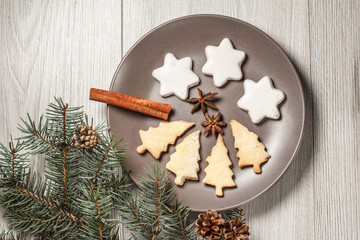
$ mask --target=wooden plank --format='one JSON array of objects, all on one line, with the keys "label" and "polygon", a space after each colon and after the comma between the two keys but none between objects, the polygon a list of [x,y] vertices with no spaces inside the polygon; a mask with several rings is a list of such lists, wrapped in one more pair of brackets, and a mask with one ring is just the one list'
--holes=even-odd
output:
[{"label": "wooden plank", "polygon": [[313,229],[309,230],[309,226],[314,226],[313,211],[313,163],[312,154],[313,150],[312,123],[312,94],[310,76],[310,62],[308,1],[248,1],[189,1],[180,0],[172,1],[166,4],[162,0],[140,1],[124,0],[123,7],[124,24],[123,29],[124,33],[123,37],[124,51],[128,50],[141,36],[163,22],[185,15],[201,13],[214,13],[227,15],[247,21],[269,34],[287,53],[295,64],[303,80],[306,97],[307,116],[304,140],[299,153],[291,167],[279,183],[267,193],[248,205],[244,206],[251,229],[252,239],[312,239],[314,235]]},{"label": "wooden plank", "polygon": [[314,107],[313,115],[314,139],[314,150],[315,216],[315,224],[316,239],[360,239],[359,225],[360,225],[359,211],[360,196],[359,191],[360,187],[359,140],[359,126],[360,122],[359,107],[359,69],[360,31],[359,14],[360,8],[359,1],[311,1],[310,10],[311,66],[311,78],[313,83]]}]

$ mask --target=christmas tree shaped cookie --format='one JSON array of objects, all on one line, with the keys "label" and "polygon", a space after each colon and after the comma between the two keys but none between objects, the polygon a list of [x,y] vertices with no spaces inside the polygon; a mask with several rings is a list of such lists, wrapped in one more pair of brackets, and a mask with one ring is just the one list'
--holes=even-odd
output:
[{"label": "christmas tree shaped cookie", "polygon": [[187,130],[195,124],[191,122],[181,121],[174,121],[172,122],[161,122],[157,128],[150,127],[147,131],[140,130],[139,132],[142,143],[137,149],[137,153],[143,154],[147,150],[157,159],[159,159],[162,153],[162,152],[166,152],[169,144],[174,144],[177,138],[183,134]]},{"label": "christmas tree shaped cookie", "polygon": [[175,184],[179,185],[183,185],[186,179],[194,180],[198,180],[198,173],[200,169],[198,162],[200,159],[199,150],[200,146],[199,137],[200,131],[197,131],[190,134],[180,143],[175,147],[176,150],[177,151],[170,156],[170,161],[166,164],[166,168],[175,174],[176,173]]},{"label": "christmas tree shaped cookie", "polygon": [[231,120],[230,123],[232,130],[233,135],[235,139],[234,147],[238,149],[237,157],[239,158],[238,166],[241,167],[253,165],[253,171],[256,173],[260,173],[262,172],[261,168],[261,164],[265,162],[270,158],[270,154],[265,151],[265,146],[258,141],[258,137],[255,133],[251,132],[244,126],[235,120]]},{"label": "christmas tree shaped cookie", "polygon": [[230,167],[232,164],[228,156],[228,151],[226,147],[220,134],[219,133],[216,145],[212,148],[211,155],[205,160],[208,162],[208,166],[203,170],[206,174],[205,178],[203,179],[203,183],[210,185],[215,186],[215,192],[216,196],[223,196],[223,187],[232,187],[236,186],[236,185],[232,177],[233,173]]}]

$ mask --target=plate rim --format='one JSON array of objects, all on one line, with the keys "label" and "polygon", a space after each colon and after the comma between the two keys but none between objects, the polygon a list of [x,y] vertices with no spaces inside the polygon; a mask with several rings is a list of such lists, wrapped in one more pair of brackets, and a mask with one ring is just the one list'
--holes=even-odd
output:
[{"label": "plate rim", "polygon": [[[271,38],[270,36],[260,29],[251,24],[239,19],[232,17],[224,15],[216,14],[191,14],[172,19],[161,24],[153,28],[147,32],[135,42],[123,56],[115,71],[113,76],[109,88],[109,92],[112,89],[119,71],[125,61],[127,57],[136,46],[146,37],[154,32],[158,29],[173,23],[179,21],[190,18],[198,18],[207,17],[220,18],[229,20],[237,22],[243,24],[252,29],[258,32],[273,43],[289,64],[296,77],[297,83],[300,88],[300,92],[302,107],[303,115],[302,113],[301,130],[300,135],[293,153],[290,159],[285,167],[281,173],[277,176],[275,180],[270,183],[269,186],[264,189],[253,197],[246,200],[242,202],[231,206],[214,209],[217,211],[224,211],[236,208],[244,205],[249,203],[253,201],[262,195],[275,185],[283,176],[289,168],[294,159],[298,153],[302,143],[304,135],[305,122],[306,116],[306,112],[304,91],[301,79],[293,63],[289,57],[276,41]],[[108,103],[107,106],[106,114],[107,120],[107,124],[109,128],[109,134],[112,135],[110,124],[110,106]],[[196,212],[202,212],[204,209],[196,209],[188,207],[191,211]],[[133,178],[130,176],[131,179],[135,182]]]}]

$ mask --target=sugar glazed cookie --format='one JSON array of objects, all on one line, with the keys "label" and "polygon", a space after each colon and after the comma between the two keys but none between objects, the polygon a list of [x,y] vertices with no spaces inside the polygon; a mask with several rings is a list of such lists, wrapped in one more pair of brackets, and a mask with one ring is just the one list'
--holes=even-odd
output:
[{"label": "sugar glazed cookie", "polygon": [[245,80],[244,84],[245,94],[239,99],[237,104],[239,108],[248,111],[251,121],[255,123],[259,123],[265,117],[273,119],[277,119],[281,116],[277,106],[279,104],[284,100],[285,94],[280,90],[274,88],[271,80],[268,76],[264,76],[259,82],[255,82],[251,80]]},{"label": "sugar glazed cookie", "polygon": [[180,136],[187,130],[195,124],[191,122],[181,121],[175,121],[171,122],[161,122],[157,128],[150,127],[147,131],[140,130],[139,132],[142,143],[137,149],[138,154],[143,154],[147,150],[152,154],[154,158],[159,159],[162,153],[163,152],[167,151],[168,145],[171,144],[173,145],[178,137]]},{"label": "sugar glazed cookie", "polygon": [[244,126],[235,120],[231,120],[230,123],[232,130],[233,135],[235,139],[234,147],[239,150],[236,156],[239,158],[238,166],[241,167],[253,165],[253,171],[256,173],[260,173],[262,172],[261,168],[261,164],[267,161],[271,156],[265,150],[265,146],[258,141],[258,137],[255,133],[251,132]]},{"label": "sugar glazed cookie", "polygon": [[229,168],[232,164],[228,156],[228,151],[226,147],[220,134],[219,133],[216,144],[212,149],[211,154],[206,160],[208,162],[208,166],[203,170],[206,174],[205,178],[203,179],[203,183],[210,185],[215,186],[215,192],[216,196],[223,196],[223,188],[228,187],[232,187],[236,186],[236,185],[233,179],[233,171]]},{"label": "sugar glazed cookie", "polygon": [[241,69],[241,65],[245,58],[245,52],[238,50],[234,49],[231,42],[229,38],[224,38],[221,42],[219,46],[212,46],[210,45],[205,48],[205,52],[207,59],[207,61],[201,70],[204,74],[213,76],[213,79],[215,86],[220,87],[224,85],[228,80],[240,80],[243,75]]},{"label": "sugar glazed cookie", "polygon": [[199,150],[200,146],[199,137],[200,131],[197,131],[190,134],[180,143],[175,147],[176,151],[170,156],[170,161],[166,164],[166,168],[170,171],[177,175],[174,181],[176,185],[183,185],[186,179],[193,180],[198,180],[198,173],[200,169],[198,162],[200,159]]},{"label": "sugar glazed cookie", "polygon": [[182,100],[188,99],[188,90],[192,87],[197,85],[201,82],[199,78],[192,70],[192,61],[190,57],[186,57],[178,60],[172,53],[167,53],[164,59],[164,65],[152,71],[152,75],[156,80],[160,82],[160,94],[163,98],[174,94],[175,95]]}]

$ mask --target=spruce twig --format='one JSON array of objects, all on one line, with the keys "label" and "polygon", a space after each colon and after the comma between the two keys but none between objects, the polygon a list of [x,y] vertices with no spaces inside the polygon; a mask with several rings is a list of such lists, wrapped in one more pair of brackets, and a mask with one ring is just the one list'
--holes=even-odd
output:
[{"label": "spruce twig", "polygon": [[167,205],[166,208],[167,213],[165,219],[164,229],[164,233],[168,236],[169,239],[180,240],[182,239],[187,240],[196,239],[196,235],[195,226],[193,223],[189,223],[189,217],[190,211],[187,207],[182,204],[179,204],[178,200],[175,198],[171,205]]},{"label": "spruce twig", "polygon": [[244,218],[245,214],[244,215],[244,210],[239,208],[233,208],[235,209],[228,210],[223,212],[224,218],[227,221],[229,221],[236,218],[240,218],[243,221],[247,220]]},{"label": "spruce twig", "polygon": [[[27,114],[27,120],[22,119],[22,124],[19,128],[24,136],[18,139],[15,145],[12,139],[8,148],[0,143],[0,204],[7,209],[5,216],[11,219],[11,227],[44,239],[115,239],[117,221],[111,219],[111,214],[114,208],[112,204],[112,192],[116,191],[119,195],[125,194],[126,181],[127,175],[119,177],[118,170],[123,160],[123,151],[119,143],[108,136],[105,128],[101,125],[95,127],[99,141],[90,149],[82,149],[74,144],[72,138],[76,127],[87,121],[80,107],[70,107],[59,98],[55,98],[55,103],[50,103],[45,116],[42,116],[37,124]],[[45,180],[30,172],[28,155],[41,154],[45,156]],[[115,186],[110,188],[105,186]]]}]

